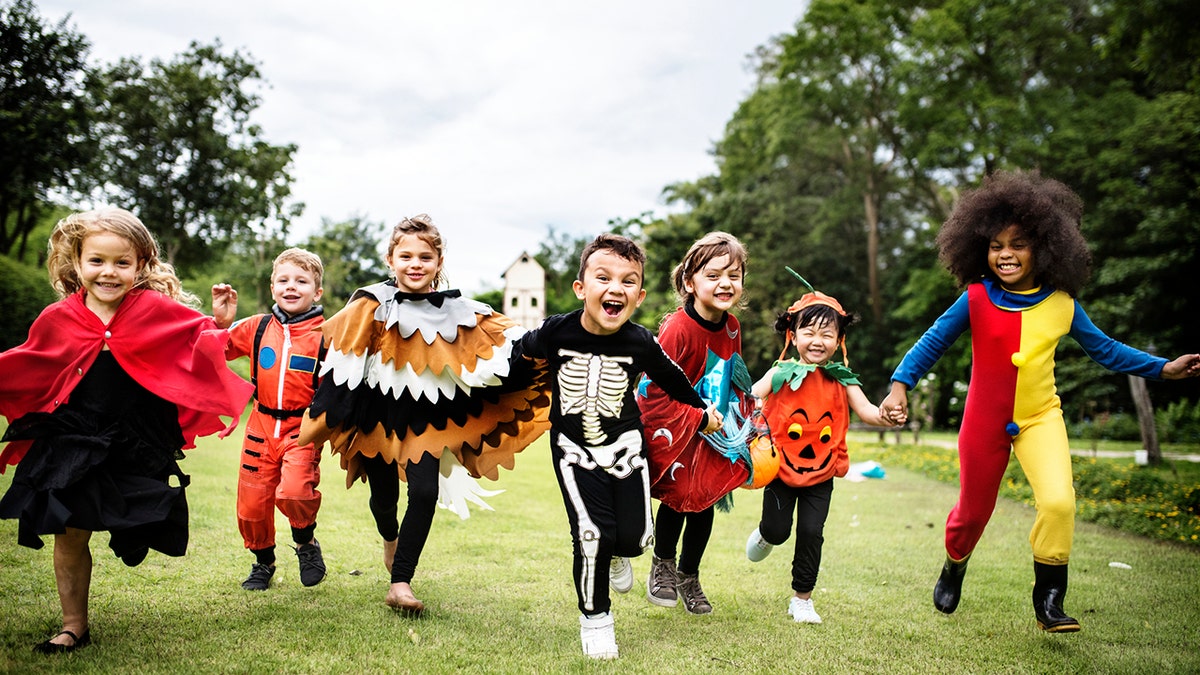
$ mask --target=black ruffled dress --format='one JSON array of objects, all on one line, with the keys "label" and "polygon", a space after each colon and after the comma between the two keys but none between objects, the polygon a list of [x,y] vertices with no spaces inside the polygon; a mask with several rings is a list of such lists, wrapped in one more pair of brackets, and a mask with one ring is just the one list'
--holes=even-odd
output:
[{"label": "black ruffled dress", "polygon": [[19,518],[18,543],[37,550],[43,546],[41,535],[64,533],[66,527],[111,532],[110,547],[129,566],[140,564],[150,548],[175,557],[185,554],[188,540],[188,509],[184,490],[189,481],[178,466],[184,443],[177,406],[151,393],[129,376],[108,351],[102,351],[70,396],[69,401],[51,413],[29,413],[13,421],[1,441],[32,439],[32,445],[16,468],[11,486],[0,500],[0,518]]}]

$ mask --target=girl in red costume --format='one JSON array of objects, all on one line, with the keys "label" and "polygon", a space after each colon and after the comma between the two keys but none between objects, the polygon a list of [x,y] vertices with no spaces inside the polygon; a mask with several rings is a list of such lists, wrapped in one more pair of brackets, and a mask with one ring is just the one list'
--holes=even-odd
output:
[{"label": "girl in red costume", "polygon": [[[657,335],[663,351],[677,363],[704,400],[721,412],[729,429],[714,435],[699,435],[705,411],[674,401],[661,388],[644,377],[638,393],[650,470],[651,496],[661,500],[655,521],[654,553],[646,588],[648,601],[659,606],[674,607],[681,596],[686,612],[705,615],[713,610],[699,583],[699,565],[712,531],[715,503],[748,480],[748,465],[736,460],[744,453],[746,420],[753,411],[749,374],[742,359],[740,323],[730,311],[741,299],[747,254],[741,243],[732,235],[714,231],[694,243],[672,274],[673,286],[685,305],[664,318]],[[682,535],[682,547],[676,567],[676,550]]]},{"label": "girl in red costume", "polygon": [[[824,524],[831,504],[834,477],[846,476],[849,466],[846,438],[851,408],[867,425],[888,426],[905,421],[898,415],[894,422],[868,400],[856,375],[845,365],[845,330],[856,318],[846,313],[836,299],[813,290],[791,305],[778,319],[774,328],[786,336],[784,351],[769,371],[753,386],[753,395],[763,400],[763,414],[770,429],[771,439],[781,455],[778,476],[764,488],[761,521],[747,541],[746,555],[753,562],[760,561],[790,536],[794,509],[796,538],[792,567],[792,591],[787,611],[795,622],[818,624],[823,621],[813,607],[812,596],[820,566]],[[843,364],[830,362],[840,346],[843,352]],[[789,347],[795,346],[799,359],[785,359]]]},{"label": "girl in red costume", "polygon": [[966,329],[972,331],[972,371],[959,438],[960,490],[958,502],[948,516],[945,537],[947,557],[932,595],[936,609],[951,614],[958,606],[967,563],[993,511],[1012,448],[1033,490],[1037,513],[1031,534],[1035,579],[1032,595],[1037,626],[1048,632],[1075,632],[1081,625],[1063,610],[1076,507],[1069,447],[1054,378],[1054,352],[1063,335],[1071,335],[1092,359],[1112,371],[1149,378],[1176,379],[1200,375],[1200,355],[1190,353],[1169,362],[1115,341],[1095,327],[1075,298],[1089,274],[1090,254],[1080,231],[1082,202],[1066,185],[1034,173],[1002,172],[988,177],[980,189],[965,193],[937,236],[941,259],[965,291],[908,352],[892,376],[892,390],[882,405],[889,414],[906,415],[907,393]]},{"label": "girl in red costume", "polygon": [[150,232],[133,214],[121,209],[109,208],[72,215],[59,222],[50,236],[48,265],[51,281],[62,300],[46,308],[30,328],[27,342],[0,355],[0,412],[11,422],[2,440],[10,442],[0,456],[0,469],[17,463],[12,485],[0,501],[0,517],[19,519],[18,543],[35,549],[43,546],[40,535],[54,534],[54,568],[63,617],[61,633],[33,647],[44,654],[67,652],[89,645],[88,601],[92,564],[89,542],[92,531],[109,530],[111,548],[129,567],[140,564],[151,548],[171,556],[184,555],[188,540],[188,512],[184,489],[189,481],[176,462],[197,436],[232,432],[254,389],[226,367],[224,355],[228,327],[236,309],[236,295],[223,292],[213,306],[218,322],[192,309],[199,301],[184,290],[170,265],[158,259],[158,248]]}]

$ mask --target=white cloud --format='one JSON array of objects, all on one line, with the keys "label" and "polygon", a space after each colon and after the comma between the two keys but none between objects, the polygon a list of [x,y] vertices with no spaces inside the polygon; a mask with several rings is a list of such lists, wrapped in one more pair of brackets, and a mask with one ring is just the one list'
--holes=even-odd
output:
[{"label": "white cloud", "polygon": [[92,42],[93,60],[108,63],[125,56],[170,59],[196,41],[206,44],[219,37],[227,49],[247,51],[257,62],[269,85],[254,119],[274,143],[296,143],[294,194],[308,206],[296,229],[307,233],[325,218],[339,220],[358,214],[390,226],[407,214],[429,213],[445,234],[450,282],[470,292],[500,285],[499,273],[524,249],[535,251],[548,226],[578,234],[600,233],[609,219],[663,210],[659,195],[664,186],[714,172],[710,148],[753,83],[746,56],[775,35],[789,31],[803,10],[803,2],[642,1],[616,0],[607,3],[503,2],[286,2],[282,0],[210,0],[202,4],[138,0],[92,0],[77,8],[56,0],[39,3],[41,14],[56,21],[70,12],[72,25]]}]

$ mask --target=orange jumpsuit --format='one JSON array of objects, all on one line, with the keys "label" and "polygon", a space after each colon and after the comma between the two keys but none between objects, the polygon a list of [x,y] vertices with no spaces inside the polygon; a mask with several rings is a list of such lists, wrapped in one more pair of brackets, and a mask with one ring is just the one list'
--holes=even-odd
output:
[{"label": "orange jumpsuit", "polygon": [[[226,358],[230,360],[244,356],[252,356],[256,382],[255,405],[247,423],[239,473],[237,501],[237,521],[247,549],[255,550],[265,549],[275,545],[275,507],[285,515],[294,530],[314,525],[322,496],[317,489],[320,478],[320,447],[309,444],[301,446],[297,441],[303,414],[313,398],[320,366],[321,330],[323,319],[320,306],[315,306],[312,311],[292,317],[274,308],[271,315],[254,315],[231,326]],[[255,337],[264,318],[268,320],[255,355]]]}]

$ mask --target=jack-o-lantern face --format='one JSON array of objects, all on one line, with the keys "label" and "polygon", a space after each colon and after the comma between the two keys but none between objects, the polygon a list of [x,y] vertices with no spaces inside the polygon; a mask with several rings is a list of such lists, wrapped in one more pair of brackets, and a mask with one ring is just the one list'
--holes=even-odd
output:
[{"label": "jack-o-lantern face", "polygon": [[774,437],[775,443],[781,451],[782,459],[792,471],[798,474],[824,470],[830,463],[835,447],[833,436],[834,417],[830,410],[814,413],[800,406],[789,413],[785,409],[774,411],[776,419],[769,419],[771,427],[775,432]]}]

